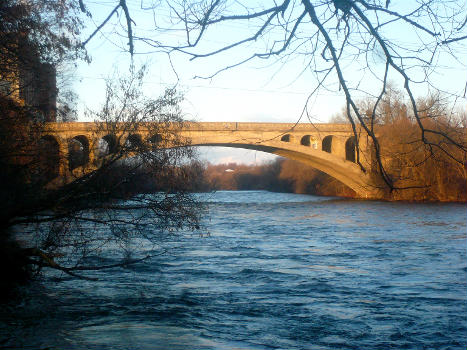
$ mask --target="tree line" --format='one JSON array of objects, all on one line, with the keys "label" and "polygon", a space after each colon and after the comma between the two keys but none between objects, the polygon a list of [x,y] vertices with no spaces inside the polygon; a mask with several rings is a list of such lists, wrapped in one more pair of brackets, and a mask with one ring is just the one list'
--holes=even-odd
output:
[{"label": "tree line", "polygon": [[[401,91],[392,84],[388,84],[388,88],[377,107],[366,101],[360,101],[358,105],[360,112],[367,118],[373,118],[374,130],[380,149],[379,153],[383,167],[379,167],[373,158],[372,170],[377,174],[384,172],[386,177],[392,182],[392,189],[388,194],[388,199],[397,200],[440,201],[467,201],[467,153],[462,149],[467,143],[467,113],[461,109],[453,109],[448,99],[440,93],[434,93],[429,96],[417,100],[418,109],[416,113]],[[420,122],[425,129],[431,130],[429,135],[420,130]]]},{"label": "tree line", "polygon": [[355,192],[337,180],[322,172],[296,161],[283,158],[278,158],[268,163],[257,165],[249,165],[233,163],[223,164],[205,164],[203,168],[203,181],[200,190],[206,191],[219,190],[264,190],[276,192],[282,192],[328,196],[356,197]]}]

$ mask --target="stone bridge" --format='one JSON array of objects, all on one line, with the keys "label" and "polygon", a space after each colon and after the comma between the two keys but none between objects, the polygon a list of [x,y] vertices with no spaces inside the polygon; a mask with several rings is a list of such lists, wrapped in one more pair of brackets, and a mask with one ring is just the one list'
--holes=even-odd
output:
[{"label": "stone bridge", "polygon": [[[363,172],[356,162],[356,153],[355,138],[350,126],[346,124],[310,124],[264,123],[215,122],[190,123],[184,123],[182,128],[177,130],[177,134],[187,139],[191,146],[218,146],[242,148],[263,151],[302,162],[328,174],[351,188],[362,198],[382,198],[383,192],[375,179],[369,172]],[[87,170],[92,170],[91,164],[95,164],[102,152],[102,143],[106,144],[107,152],[112,152],[120,145],[137,142],[146,142],[159,136],[152,134],[150,125],[141,124],[132,131],[121,131],[113,135],[105,128],[94,122],[75,122],[71,123],[47,123],[42,139],[48,142],[48,150],[54,150],[59,156],[59,174],[62,179],[68,174],[74,174],[74,178]],[[366,137],[361,137],[359,142],[360,160],[366,169],[371,169],[371,152],[368,148]],[[81,160],[72,162],[70,158],[72,152],[77,149],[82,153]]]}]

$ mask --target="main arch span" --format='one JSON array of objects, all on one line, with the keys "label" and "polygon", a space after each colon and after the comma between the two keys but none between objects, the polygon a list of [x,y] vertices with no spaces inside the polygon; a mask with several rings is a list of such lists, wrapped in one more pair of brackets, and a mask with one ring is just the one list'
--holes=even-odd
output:
[{"label": "main arch span", "polygon": [[[205,123],[185,123],[181,129],[177,129],[177,133],[188,141],[191,146],[219,146],[232,147],[256,150],[274,154],[302,162],[328,174],[350,187],[362,198],[381,198],[383,193],[372,175],[367,172],[363,172],[360,166],[355,163],[356,152],[354,135],[349,125],[343,124],[309,124],[263,123],[214,122]],[[99,140],[105,140],[108,148],[113,149],[126,142],[156,142],[159,135],[151,135],[152,128],[142,124],[131,132],[112,135],[104,132],[105,128],[100,127],[98,123],[77,123],[51,123],[47,125],[44,137],[48,139],[54,138],[61,155],[65,160],[65,164],[60,165],[62,177],[66,172],[73,172],[75,165],[81,169],[93,169],[89,165],[98,157],[98,151]],[[371,168],[370,152],[364,139],[360,139],[360,160],[367,170]],[[80,157],[75,155],[80,151]]]}]

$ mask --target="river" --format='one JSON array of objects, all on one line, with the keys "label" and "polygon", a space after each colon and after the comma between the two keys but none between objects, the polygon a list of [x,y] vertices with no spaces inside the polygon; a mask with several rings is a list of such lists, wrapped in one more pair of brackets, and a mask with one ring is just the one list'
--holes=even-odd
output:
[{"label": "river", "polygon": [[205,220],[206,233],[202,235],[189,233],[175,237],[165,244],[169,252],[133,266],[94,273],[100,279],[96,282],[69,278],[55,284],[53,274],[49,273],[30,287],[22,303],[5,306],[0,313],[0,348],[31,349],[347,349],[467,349],[467,208],[466,204],[424,204],[345,200],[304,195],[273,193],[260,191],[222,192],[199,195],[209,204],[210,214]]}]

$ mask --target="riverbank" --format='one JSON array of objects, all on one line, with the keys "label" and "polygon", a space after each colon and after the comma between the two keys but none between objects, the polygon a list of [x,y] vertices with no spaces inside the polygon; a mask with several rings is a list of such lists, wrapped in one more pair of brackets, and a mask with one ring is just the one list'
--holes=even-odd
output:
[{"label": "riverbank", "polygon": [[[263,190],[282,193],[308,194],[312,195],[361,199],[353,190],[334,178],[318,170],[295,161],[283,158],[279,158],[272,162],[255,165],[250,165],[234,163],[218,164],[195,162],[181,166],[180,171],[189,176],[190,182],[184,184],[183,191],[194,192],[208,192],[222,190],[238,191],[249,190]],[[467,202],[467,183],[463,183],[460,178],[447,185],[449,178],[444,178],[438,175],[433,177],[434,182],[423,183],[407,179],[395,183],[400,189],[396,189],[389,193],[385,201],[420,202],[463,203]],[[125,184],[129,192],[150,193],[164,191],[181,190],[181,188],[172,188],[170,183],[160,181],[160,179],[144,169],[139,169],[136,175],[137,181]],[[112,173],[116,176],[121,172],[127,171],[126,165],[123,163],[116,166]]]},{"label": "riverbank", "polygon": [[[271,163],[256,165],[247,165],[234,163],[224,164],[205,164],[202,174],[201,188],[198,189],[204,191],[219,190],[264,190],[279,192],[360,199],[354,191],[337,180],[322,172],[298,162],[280,158]],[[437,182],[430,184],[420,184],[416,185],[404,183],[401,189],[396,189],[385,199],[391,201],[424,202],[467,203],[467,184],[464,185],[458,180],[448,188]],[[447,182],[439,175],[436,179],[440,182]]]}]

